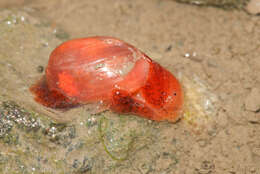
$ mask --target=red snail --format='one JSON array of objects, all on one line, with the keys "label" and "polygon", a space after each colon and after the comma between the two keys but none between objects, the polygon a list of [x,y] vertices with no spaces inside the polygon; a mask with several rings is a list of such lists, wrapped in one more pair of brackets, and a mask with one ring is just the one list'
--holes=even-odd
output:
[{"label": "red snail", "polygon": [[66,108],[89,103],[101,103],[109,109],[115,112],[120,113],[133,114],[157,121],[166,121],[174,122],[180,117],[183,103],[183,95],[180,83],[172,74],[139,50],[133,46],[113,37],[90,37],[88,38],[76,39],[64,42],[51,53],[45,75],[41,80],[29,89],[35,96],[36,101],[47,107],[54,108]]}]

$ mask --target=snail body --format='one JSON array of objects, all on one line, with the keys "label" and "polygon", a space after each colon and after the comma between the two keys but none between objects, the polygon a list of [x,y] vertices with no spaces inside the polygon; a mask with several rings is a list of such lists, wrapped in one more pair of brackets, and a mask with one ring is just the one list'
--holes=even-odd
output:
[{"label": "snail body", "polygon": [[88,38],[76,39],[64,42],[51,53],[46,71],[45,77],[40,81],[31,87],[30,89],[35,96],[35,100],[45,106],[53,108],[63,108],[75,106],[79,104],[98,103],[102,103],[114,112],[138,115],[152,120],[161,121],[167,120],[173,122],[179,118],[183,102],[183,96],[181,86],[177,79],[167,70],[139,50],[133,46],[115,38],[109,37],[90,37]]}]

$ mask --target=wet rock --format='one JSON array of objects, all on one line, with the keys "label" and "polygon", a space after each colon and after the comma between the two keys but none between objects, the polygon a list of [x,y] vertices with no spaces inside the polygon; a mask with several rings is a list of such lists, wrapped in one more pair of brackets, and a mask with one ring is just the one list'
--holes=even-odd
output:
[{"label": "wet rock", "polygon": [[83,160],[82,161],[77,159],[74,160],[72,166],[75,169],[76,173],[82,174],[80,173],[84,174],[91,171],[92,169],[93,163],[93,159],[91,159],[85,156]]},{"label": "wet rock", "polygon": [[[11,130],[13,126],[12,122],[10,120],[2,119],[0,121],[0,138],[5,136],[10,130],[11,132]],[[0,113],[0,117],[3,117],[2,113],[1,115]]]},{"label": "wet rock", "polygon": [[245,99],[245,102],[244,100],[246,110],[254,112],[256,112],[260,110],[260,90],[257,88],[253,88],[249,94]]},{"label": "wet rock", "polygon": [[260,13],[260,0],[252,0],[247,4],[246,8],[245,8],[248,13],[253,14],[255,15]]},{"label": "wet rock", "polygon": [[79,173],[85,173],[91,171],[93,165],[93,161],[92,160],[87,158],[88,157],[85,157],[79,170]]},{"label": "wet rock", "polygon": [[0,122],[4,123],[2,127],[4,128],[4,127],[8,129],[9,131],[12,124],[13,123],[17,124],[17,127],[21,129],[23,129],[27,131],[36,131],[40,129],[40,124],[39,120],[36,119],[36,116],[33,116],[33,114],[28,112],[22,108],[18,106],[15,102],[11,101],[5,101],[7,102],[3,102],[0,110],[1,112],[2,118]]},{"label": "wet rock", "polygon": [[49,127],[43,130],[43,133],[48,136],[50,141],[53,142],[58,145],[62,145],[64,147],[68,147],[71,143],[73,138],[74,139],[76,135],[76,128],[73,126],[68,126],[64,124],[59,124],[51,123]]},{"label": "wet rock", "polygon": [[233,9],[235,8],[240,9],[245,5],[246,1],[249,1],[247,0],[176,0],[177,2],[193,4],[203,6],[212,6],[221,8],[226,9]]}]

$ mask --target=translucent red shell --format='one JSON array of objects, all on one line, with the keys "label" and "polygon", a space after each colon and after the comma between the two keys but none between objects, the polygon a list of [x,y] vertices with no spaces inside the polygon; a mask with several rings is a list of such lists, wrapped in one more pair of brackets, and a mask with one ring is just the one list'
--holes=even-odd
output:
[{"label": "translucent red shell", "polygon": [[76,39],[65,42],[59,46],[51,53],[48,65],[46,69],[46,76],[40,81],[29,89],[35,94],[35,100],[45,106],[53,108],[62,108],[71,107],[79,104],[96,103],[102,103],[107,106],[113,111],[120,113],[128,113],[138,115],[152,120],[161,121],[166,120],[174,122],[179,118],[183,103],[183,96],[181,86],[177,79],[168,71],[152,60],[146,55],[134,47],[120,40],[110,37],[88,37],[90,38]]}]

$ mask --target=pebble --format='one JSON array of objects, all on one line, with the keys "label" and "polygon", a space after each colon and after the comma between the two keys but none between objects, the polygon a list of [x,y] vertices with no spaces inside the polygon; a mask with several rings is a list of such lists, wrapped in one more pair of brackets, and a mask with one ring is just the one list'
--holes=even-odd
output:
[{"label": "pebble", "polygon": [[254,147],[252,148],[252,152],[255,156],[256,155],[260,157],[260,147]]},{"label": "pebble", "polygon": [[255,15],[260,14],[260,0],[253,0],[249,1],[249,2],[246,7],[246,11],[251,14]]},{"label": "pebble", "polygon": [[201,139],[197,141],[200,147],[205,147],[207,145],[207,141],[203,139]]},{"label": "pebble", "polygon": [[256,112],[260,110],[260,90],[257,88],[252,88],[251,92],[249,94],[245,99],[245,102],[244,100],[246,110],[254,112]]}]

